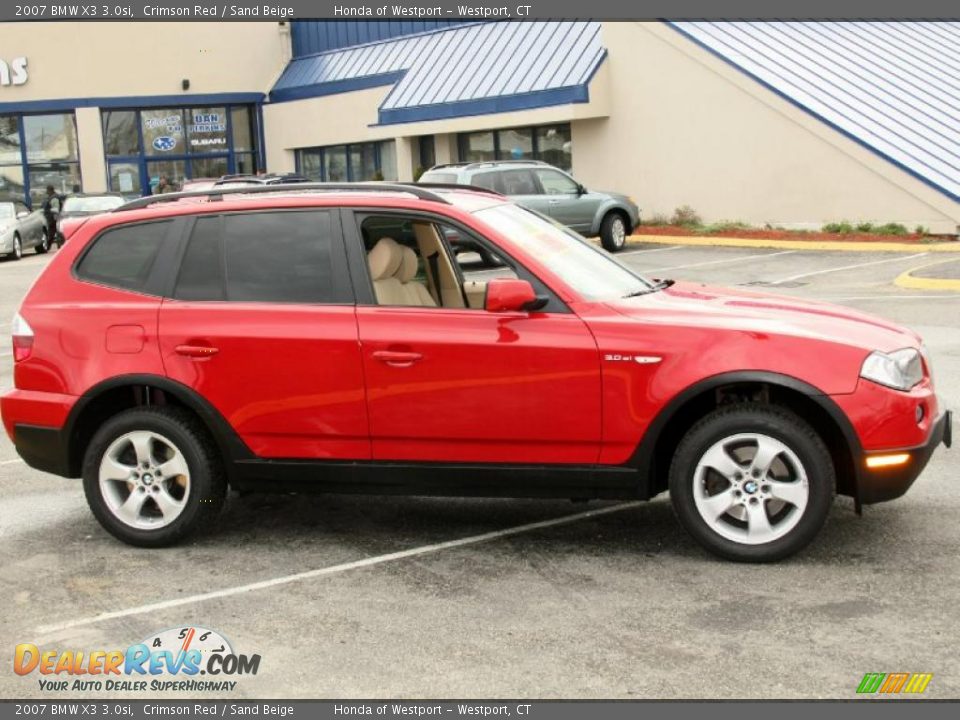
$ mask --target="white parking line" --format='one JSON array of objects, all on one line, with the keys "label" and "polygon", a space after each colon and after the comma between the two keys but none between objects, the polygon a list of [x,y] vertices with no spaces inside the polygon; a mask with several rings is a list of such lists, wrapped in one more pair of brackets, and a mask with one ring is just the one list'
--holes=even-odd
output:
[{"label": "white parking line", "polygon": [[719,260],[672,266],[648,268],[644,271],[649,272],[690,268],[736,262],[760,258],[769,258],[797,253],[794,249],[789,251],[783,251],[775,253],[768,253],[746,256],[739,256],[735,258],[727,258]]},{"label": "white parking line", "polygon": [[22,459],[18,458],[16,459],[8,460],[4,461],[0,461],[0,466],[7,465],[15,464],[17,463],[21,463],[25,462]]},{"label": "white parking line", "polygon": [[81,618],[39,627],[36,632],[43,635],[77,627],[90,625],[109,620],[154,612],[213,599],[228,597],[367,567],[481,543],[542,529],[559,526],[599,516],[634,508],[645,503],[641,501],[633,501],[602,508],[568,515],[561,517],[420,547],[293,574],[253,583],[99,614],[91,617]]},{"label": "white parking line", "polygon": [[672,251],[684,248],[685,246],[681,246],[672,246],[664,248],[659,248],[647,250],[640,250],[622,251],[616,254],[618,257],[634,255],[643,255],[661,252]]},{"label": "white parking line", "polygon": [[938,294],[916,295],[905,295],[888,294],[884,295],[843,296],[816,298],[825,302],[837,302],[849,300],[928,300],[953,299],[960,299],[960,294]]},{"label": "white parking line", "polygon": [[925,252],[901,257],[889,258],[868,262],[832,268],[794,275],[770,282],[769,285],[775,285],[800,279],[824,274],[870,266],[892,262],[903,261],[928,255],[929,253]]}]

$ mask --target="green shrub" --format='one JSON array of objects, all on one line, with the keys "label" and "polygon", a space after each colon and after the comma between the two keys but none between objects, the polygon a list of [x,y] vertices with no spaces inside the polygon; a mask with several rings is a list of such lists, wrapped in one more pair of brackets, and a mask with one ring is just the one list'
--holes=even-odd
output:
[{"label": "green shrub", "polygon": [[826,224],[822,227],[822,231],[826,233],[830,233],[847,234],[851,233],[855,230],[849,221],[842,221],[838,223],[830,223]]},{"label": "green shrub", "polygon": [[691,227],[697,227],[702,225],[702,220],[698,213],[693,208],[688,205],[684,205],[675,209],[674,213],[671,220],[671,224],[676,226]]},{"label": "green shrub", "polygon": [[908,230],[904,225],[897,223],[887,223],[880,226],[874,227],[873,232],[880,235],[904,235],[908,234]]},{"label": "green shrub", "polygon": [[703,232],[706,234],[713,234],[741,230],[748,230],[753,228],[750,225],[741,221],[721,220],[721,221],[708,225],[703,228]]},{"label": "green shrub", "polygon": [[929,235],[929,228],[921,225],[917,225],[914,229],[914,233],[921,236],[925,236]]},{"label": "green shrub", "polygon": [[869,222],[865,222],[857,225],[856,228],[857,232],[865,233],[869,233],[874,232],[875,228],[873,224]]},{"label": "green shrub", "polygon": [[413,178],[414,182],[418,181],[422,175],[426,172],[426,169],[419,165],[415,170],[413,174]]}]

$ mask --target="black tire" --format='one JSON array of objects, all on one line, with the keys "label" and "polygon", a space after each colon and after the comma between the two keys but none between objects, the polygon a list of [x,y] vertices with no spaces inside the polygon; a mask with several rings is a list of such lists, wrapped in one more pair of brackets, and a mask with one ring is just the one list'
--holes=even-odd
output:
[{"label": "black tire", "polygon": [[[134,546],[154,548],[173,545],[193,534],[209,527],[224,505],[227,485],[221,459],[217,448],[206,429],[194,415],[180,408],[166,407],[151,407],[127,410],[112,417],[97,430],[86,451],[83,464],[83,484],[86,497],[92,512],[101,525],[117,539]],[[125,434],[139,430],[158,433],[169,439],[183,455],[189,469],[190,490],[185,499],[186,505],[173,522],[161,528],[145,530],[126,525],[110,509],[100,488],[99,471],[101,460],[111,443]]]},{"label": "black tire", "polygon": [[629,224],[623,213],[612,211],[606,214],[601,222],[600,231],[601,242],[604,249],[610,252],[617,252],[623,249],[626,243],[626,238],[630,231]]},{"label": "black tire", "polygon": [[41,242],[35,246],[35,253],[39,255],[45,254],[50,250],[51,244],[49,239],[47,230],[45,229],[43,232],[43,236]]},{"label": "black tire", "polygon": [[[820,436],[803,420],[785,408],[753,403],[744,403],[718,408],[704,417],[689,430],[678,445],[670,468],[669,486],[672,505],[680,522],[693,538],[709,551],[728,560],[743,562],[774,562],[795,554],[809,544],[820,531],[828,515],[836,485],[835,469],[828,450]],[[694,492],[694,485],[697,465],[708,449],[726,438],[745,433],[757,433],[771,437],[787,446],[799,460],[807,476],[808,486],[807,504],[795,526],[780,537],[762,544],[749,544],[725,538],[709,525],[697,508]]]}]

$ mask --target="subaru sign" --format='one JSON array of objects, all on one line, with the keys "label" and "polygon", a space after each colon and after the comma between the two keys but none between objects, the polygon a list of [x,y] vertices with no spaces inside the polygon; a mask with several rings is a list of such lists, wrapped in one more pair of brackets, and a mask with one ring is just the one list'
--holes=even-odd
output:
[{"label": "subaru sign", "polygon": [[160,136],[155,138],[152,144],[156,150],[166,152],[174,149],[177,144],[176,138],[169,136]]}]

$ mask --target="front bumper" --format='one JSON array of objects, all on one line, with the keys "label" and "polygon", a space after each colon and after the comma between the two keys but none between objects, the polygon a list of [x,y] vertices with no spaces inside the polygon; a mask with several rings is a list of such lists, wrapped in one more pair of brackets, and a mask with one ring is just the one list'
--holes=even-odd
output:
[{"label": "front bumper", "polygon": [[[858,501],[863,504],[872,504],[891,500],[904,495],[925,468],[935,450],[941,443],[949,448],[952,443],[952,411],[946,411],[933,423],[928,440],[921,445],[896,451],[887,450],[864,453],[860,464],[858,487]],[[872,456],[889,455],[896,452],[901,452],[909,455],[909,460],[903,464],[888,467],[868,468],[865,461]]]}]

